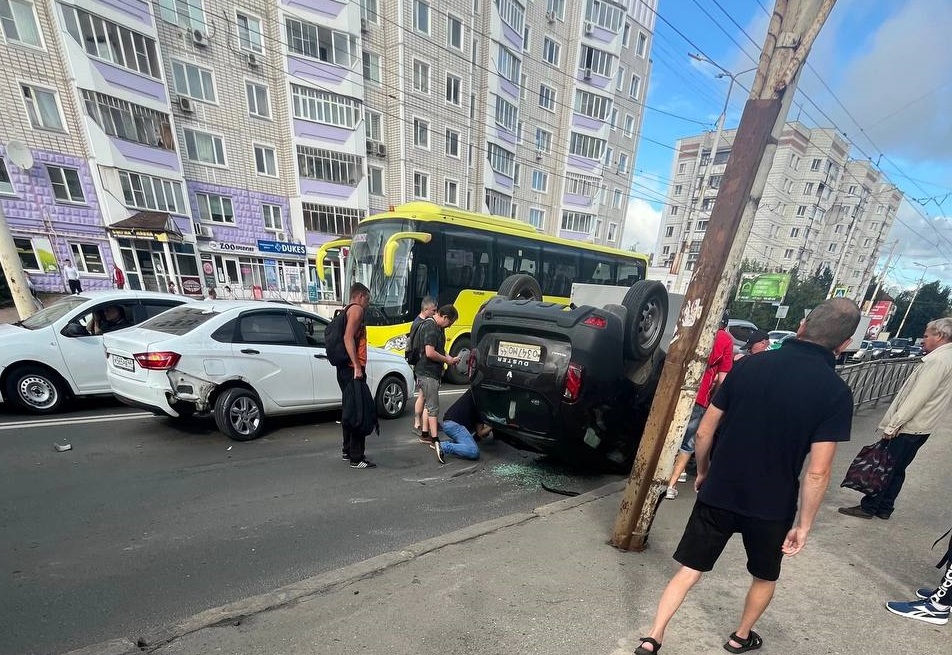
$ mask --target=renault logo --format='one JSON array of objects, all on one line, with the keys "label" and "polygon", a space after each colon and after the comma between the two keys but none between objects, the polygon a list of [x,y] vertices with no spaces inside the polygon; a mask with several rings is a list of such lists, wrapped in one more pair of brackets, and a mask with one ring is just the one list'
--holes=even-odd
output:
[{"label": "renault logo", "polygon": [[507,382],[511,382],[512,378],[512,372],[511,370],[507,372],[506,379]]}]

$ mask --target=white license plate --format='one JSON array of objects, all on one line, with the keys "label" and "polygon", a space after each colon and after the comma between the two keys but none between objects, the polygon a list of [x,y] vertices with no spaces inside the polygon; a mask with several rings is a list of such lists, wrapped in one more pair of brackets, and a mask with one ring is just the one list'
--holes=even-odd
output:
[{"label": "white license plate", "polygon": [[541,346],[532,345],[503,341],[499,341],[497,349],[497,357],[502,358],[506,358],[534,362],[539,362],[541,357]]},{"label": "white license plate", "polygon": [[134,371],[135,368],[133,359],[113,354],[112,357],[112,363],[114,367],[125,370],[130,371]]}]

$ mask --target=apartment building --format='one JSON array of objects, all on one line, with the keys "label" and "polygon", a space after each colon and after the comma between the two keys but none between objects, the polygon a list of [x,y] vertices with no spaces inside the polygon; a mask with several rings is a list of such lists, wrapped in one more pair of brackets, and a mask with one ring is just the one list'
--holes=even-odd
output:
[{"label": "apartment building", "polygon": [[36,163],[23,170],[1,148],[0,193],[24,265],[42,290],[63,288],[59,265],[68,258],[80,265],[86,287],[109,287],[114,264],[123,270],[132,288],[165,289],[171,284],[196,297],[208,288],[229,288],[238,296],[277,294],[300,302],[338,294],[340,262],[329,262],[328,284],[317,289],[312,257],[321,244],[352,233],[362,216],[417,198],[517,218],[553,235],[620,246],[649,73],[655,0],[407,0],[398,4],[376,0],[123,0],[0,0],[0,64],[18,74],[5,78],[8,120],[0,129],[0,148],[13,141],[25,143]]},{"label": "apartment building", "polygon": [[[828,269],[835,275],[837,287],[844,287],[848,297],[860,297],[872,275],[878,253],[895,218],[902,195],[870,162],[849,159],[850,144],[831,128],[810,128],[798,122],[787,123],[784,128],[743,256],[778,273],[796,268],[809,274]],[[676,276],[675,288],[683,291],[695,266],[737,130],[728,130],[720,134],[715,153],[713,132],[679,139],[671,173],[671,183],[659,233],[655,262]]]}]

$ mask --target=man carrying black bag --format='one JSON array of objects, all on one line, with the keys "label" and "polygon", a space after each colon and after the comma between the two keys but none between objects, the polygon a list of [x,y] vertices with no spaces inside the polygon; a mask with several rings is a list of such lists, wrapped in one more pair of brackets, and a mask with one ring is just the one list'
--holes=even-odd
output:
[{"label": "man carrying black bag", "polygon": [[[342,393],[342,459],[350,462],[351,468],[358,469],[373,468],[377,465],[365,458],[365,439],[369,432],[353,429],[355,425],[349,417],[356,417],[361,410],[352,403],[360,403],[361,395],[353,392],[355,381],[361,381],[364,388],[366,385],[364,368],[367,362],[367,347],[366,330],[364,324],[364,312],[370,301],[370,290],[362,283],[354,283],[350,289],[349,304],[346,310],[346,324],[343,336],[343,344],[349,359],[348,363],[337,366],[337,380]],[[353,391],[348,393],[348,387]]]}]

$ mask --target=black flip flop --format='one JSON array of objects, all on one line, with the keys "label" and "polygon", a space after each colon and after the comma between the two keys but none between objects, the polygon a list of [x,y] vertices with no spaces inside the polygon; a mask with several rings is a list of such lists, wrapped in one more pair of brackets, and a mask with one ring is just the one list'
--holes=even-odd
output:
[{"label": "black flip flop", "polygon": [[[763,640],[759,634],[751,630],[747,639],[740,639],[735,632],[731,634],[728,641],[723,645],[724,649],[732,653],[743,653],[761,648],[763,644]],[[741,645],[736,647],[730,644],[730,639]]]},{"label": "black flip flop", "polygon": [[652,652],[644,648],[640,645],[634,651],[635,655],[653,655],[660,651],[662,644],[650,637],[645,637],[640,639],[641,644],[648,643],[655,649]]}]

